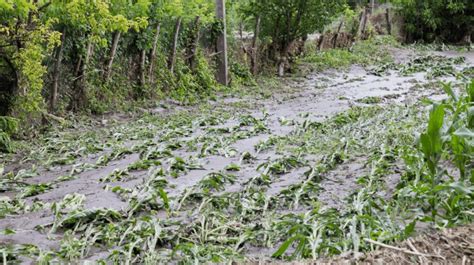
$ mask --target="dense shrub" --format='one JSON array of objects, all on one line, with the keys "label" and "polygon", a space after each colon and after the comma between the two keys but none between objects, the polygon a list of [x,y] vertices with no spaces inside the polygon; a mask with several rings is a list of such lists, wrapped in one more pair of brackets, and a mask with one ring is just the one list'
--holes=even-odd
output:
[{"label": "dense shrub", "polygon": [[393,0],[394,4],[398,7],[398,11],[403,17],[405,21],[406,40],[410,42],[421,40],[428,42],[438,41],[457,42],[463,41],[468,42],[473,31],[474,26],[474,1],[470,0]]}]

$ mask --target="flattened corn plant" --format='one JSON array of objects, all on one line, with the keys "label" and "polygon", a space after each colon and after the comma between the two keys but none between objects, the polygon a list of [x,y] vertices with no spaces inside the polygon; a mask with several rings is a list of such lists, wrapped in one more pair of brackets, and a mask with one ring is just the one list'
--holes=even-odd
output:
[{"label": "flattened corn plant", "polygon": [[[86,208],[84,194],[68,194],[62,201],[50,204],[25,202],[25,197],[43,192],[57,183],[30,185],[27,181],[38,174],[35,169],[14,174],[2,172],[1,190],[17,193],[15,198],[0,197],[0,216],[12,215],[39,210],[52,212],[55,221],[37,229],[61,240],[59,249],[52,251],[33,246],[1,245],[0,252],[6,262],[20,262],[23,255],[39,262],[74,262],[94,257],[99,263],[150,264],[174,262],[182,264],[254,260],[262,258],[256,253],[271,250],[265,258],[290,260],[322,257],[347,253],[355,254],[374,249],[373,240],[388,243],[403,239],[413,234],[418,221],[436,227],[447,227],[473,222],[473,181],[474,81],[460,89],[447,83],[443,86],[450,98],[438,104],[419,103],[408,106],[391,105],[384,108],[378,106],[354,107],[323,122],[312,121],[305,116],[283,124],[294,129],[286,136],[271,137],[255,146],[254,152],[240,152],[231,148],[240,140],[269,132],[266,114],[261,118],[245,115],[236,117],[237,123],[228,122],[231,116],[224,112],[196,118],[184,115],[166,121],[158,121],[151,115],[133,125],[108,129],[107,137],[94,138],[103,146],[100,151],[86,148],[73,154],[76,158],[64,164],[77,163],[71,177],[98,167],[103,167],[136,153],[140,159],[101,177],[106,191],[115,192],[128,206],[122,210]],[[356,177],[357,188],[344,198],[345,206],[336,210],[321,199],[328,176],[351,161],[362,161],[364,173]],[[202,169],[199,160],[216,155],[233,158],[233,162],[223,169],[203,174],[203,179],[175,194],[172,180],[179,180],[188,172]],[[278,187],[284,175],[302,171],[290,186]],[[63,158],[64,152],[37,151],[38,157],[49,157],[51,161]],[[98,154],[98,162],[79,164],[78,160],[91,152]],[[130,177],[138,178],[140,184],[130,188],[121,187]],[[254,168],[253,177],[240,181],[241,171]],[[394,174],[402,177],[397,186],[391,186],[388,178]],[[88,144],[79,137],[77,142],[71,142],[66,149]],[[272,150],[279,155],[263,160],[261,155]]]}]

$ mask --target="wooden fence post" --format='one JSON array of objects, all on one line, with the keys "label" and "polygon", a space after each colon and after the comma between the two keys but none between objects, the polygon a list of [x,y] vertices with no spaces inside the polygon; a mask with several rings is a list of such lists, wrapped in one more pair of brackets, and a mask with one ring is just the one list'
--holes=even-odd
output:
[{"label": "wooden fence post", "polygon": [[255,27],[254,34],[252,42],[252,46],[251,63],[251,70],[253,75],[256,75],[258,72],[258,57],[259,59],[258,50],[258,43],[257,43],[260,30],[260,24],[261,20],[260,16],[257,16],[256,18],[256,22]]},{"label": "wooden fence post", "polygon": [[386,15],[387,31],[388,35],[391,35],[392,33],[391,23],[390,14],[389,8],[387,8],[386,11]]},{"label": "wooden fence post", "polygon": [[171,51],[171,53],[169,57],[168,66],[171,73],[174,73],[174,69],[176,61],[177,51],[179,38],[179,34],[182,20],[182,17],[178,17],[176,20],[175,28],[172,46]]},{"label": "wooden fence post", "polygon": [[222,24],[221,28],[222,32],[219,35],[217,39],[217,51],[218,55],[217,66],[217,81],[223,85],[227,86],[229,83],[228,62],[227,49],[226,24],[226,17],[225,4],[225,0],[216,0],[216,12],[217,18]]}]

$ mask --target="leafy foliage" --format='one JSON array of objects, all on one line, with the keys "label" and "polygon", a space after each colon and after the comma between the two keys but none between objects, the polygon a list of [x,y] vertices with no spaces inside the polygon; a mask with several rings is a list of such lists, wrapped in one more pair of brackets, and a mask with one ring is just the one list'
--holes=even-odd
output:
[{"label": "leafy foliage", "polygon": [[13,118],[0,116],[0,151],[7,152],[11,152],[13,149],[11,145],[11,143],[10,136],[15,133],[18,127],[18,122],[17,120]]},{"label": "leafy foliage", "polygon": [[[166,103],[161,104],[162,112],[143,115],[122,121],[90,119],[68,123],[68,128],[57,127],[26,143],[22,153],[17,154],[24,169],[10,171],[10,165],[0,165],[0,192],[9,196],[0,196],[0,217],[12,222],[36,212],[43,217],[39,225],[27,230],[8,228],[0,232],[7,237],[34,231],[47,239],[59,240],[56,248],[46,250],[36,246],[0,242],[0,252],[5,263],[16,263],[31,259],[38,263],[77,263],[94,256],[99,264],[214,263],[250,262],[249,251],[274,250],[263,255],[272,261],[314,259],[347,253],[357,254],[374,249],[374,242],[392,243],[409,237],[423,227],[451,227],[473,222],[474,182],[473,132],[474,128],[474,81],[460,77],[457,68],[464,60],[459,58],[420,57],[405,65],[396,65],[385,47],[393,44],[390,38],[375,38],[355,45],[351,51],[337,50],[313,54],[302,60],[320,70],[330,67],[344,68],[356,63],[368,67],[373,64],[382,69],[373,72],[382,76],[389,70],[397,70],[400,77],[419,72],[433,72],[432,77],[459,75],[455,83],[429,84],[445,92],[448,98],[436,103],[428,101],[380,106],[380,97],[365,97],[346,110],[326,118],[306,113],[277,118],[266,110],[256,113],[248,111],[253,102],[260,108],[261,99],[274,97],[278,104],[293,100],[290,86],[282,86],[284,99],[275,94],[275,79],[269,79],[253,94],[258,100],[204,104],[170,112]],[[41,36],[51,37],[60,31],[66,38],[59,43],[52,39],[49,57],[45,41],[33,42],[38,49],[27,53],[41,69],[16,68],[32,83],[58,71],[45,72],[45,66],[57,59],[62,48],[66,59],[61,64],[64,101],[81,99],[68,92],[84,93],[86,108],[95,113],[105,112],[111,105],[132,98],[140,106],[159,90],[187,105],[211,94],[214,84],[211,67],[203,50],[197,51],[195,64],[190,64],[185,54],[197,28],[213,27],[212,4],[207,0],[70,1],[46,2],[19,1],[0,3],[7,26],[28,24],[24,29],[29,35],[48,23]],[[242,1],[238,6],[253,16],[264,14],[263,40],[280,48],[310,32],[302,28],[319,29],[322,24],[344,7],[341,1]],[[175,44],[179,54],[173,71],[160,67],[150,70],[150,54],[160,24],[164,29],[157,38],[156,66],[167,65],[166,51]],[[5,150],[10,149],[9,138],[17,129],[19,121],[0,116],[0,136],[5,135]],[[7,35],[0,34],[0,40],[9,44],[8,57],[21,54]],[[175,22],[183,22],[177,44],[168,42],[163,39],[173,39]],[[245,69],[235,66],[235,73],[246,79]],[[102,71],[112,70],[111,80],[105,80]],[[346,190],[330,188],[348,182]],[[202,26],[196,25],[196,16],[202,16]],[[275,25],[286,22],[289,29]],[[298,77],[294,77],[294,85],[300,84]],[[106,65],[113,56],[112,68]],[[321,90],[312,90],[316,98]],[[29,16],[36,22],[28,25]],[[137,77],[145,72],[147,78]]]},{"label": "leafy foliage", "polygon": [[[16,0],[2,3],[0,10],[0,19],[5,22],[0,26],[0,44],[2,48],[2,68],[4,63],[13,71],[5,71],[9,79],[14,80],[13,90],[2,96],[13,102],[5,114],[18,118],[26,123],[37,122],[46,111],[46,102],[50,106],[49,111],[64,113],[70,110],[80,111],[84,110],[96,114],[107,112],[117,107],[122,108],[136,100],[149,102],[165,93],[185,103],[192,103],[199,99],[209,96],[212,89],[216,86],[212,71],[200,50],[199,44],[195,47],[196,67],[187,64],[189,54],[181,54],[181,48],[193,45],[194,38],[186,38],[191,32],[186,29],[198,16],[200,24],[196,25],[198,33],[214,22],[214,7],[212,2],[200,0],[186,1],[179,0],[99,1],[30,1]],[[184,29],[178,33],[178,62],[180,66],[175,76],[165,67],[151,67],[151,63],[166,65],[165,55],[168,48],[167,39],[173,31],[172,23],[177,17],[181,17]],[[112,76],[115,82],[108,82],[108,75]]]},{"label": "leafy foliage", "polygon": [[473,16],[471,15],[474,10],[474,2],[467,0],[431,0],[427,1],[421,0],[394,0],[393,3],[399,7],[399,12],[402,14],[405,21],[405,29],[409,34],[408,41],[422,40],[430,42],[437,40],[455,42],[459,42],[467,35],[472,34],[472,25],[474,22]]}]

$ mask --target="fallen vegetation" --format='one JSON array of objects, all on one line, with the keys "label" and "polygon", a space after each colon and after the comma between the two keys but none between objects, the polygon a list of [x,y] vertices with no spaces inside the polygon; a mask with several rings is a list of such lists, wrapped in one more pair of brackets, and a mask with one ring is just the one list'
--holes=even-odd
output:
[{"label": "fallen vegetation", "polygon": [[[474,216],[474,105],[473,53],[466,51],[434,51],[431,46],[403,46],[390,36],[374,36],[365,24],[352,48],[317,51],[305,37],[331,20],[329,13],[338,14],[344,10],[352,18],[351,27],[358,26],[357,14],[341,1],[290,1],[280,10],[276,1],[231,3],[231,24],[239,21],[242,40],[244,27],[255,26],[251,47],[243,39],[244,58],[235,59],[232,65],[233,87],[217,86],[213,78],[213,63],[207,50],[198,51],[201,21],[212,40],[221,22],[210,15],[213,7],[207,2],[195,0],[189,6],[183,1],[169,1],[157,11],[149,7],[162,2],[150,1],[117,4],[116,9],[102,1],[87,3],[79,1],[51,4],[58,13],[41,13],[36,2],[29,5],[15,19],[15,9],[7,9],[0,17],[8,17],[8,28],[23,24],[22,31],[32,35],[27,49],[15,49],[9,37],[0,33],[0,42],[9,44],[8,56],[26,62],[17,66],[35,87],[11,102],[13,110],[32,101],[39,105],[16,118],[0,116],[0,258],[4,264],[39,263],[157,264],[243,263],[254,264],[296,262],[441,263],[471,263],[474,259],[472,231]],[[67,90],[82,89],[80,93],[62,97],[52,85],[49,114],[42,98],[42,76],[47,70],[46,64],[27,55],[38,48],[36,55],[61,61],[63,45],[66,58],[79,61],[75,76],[66,76]],[[98,25],[87,16],[63,25],[73,13],[68,7],[77,7],[81,14],[94,14],[102,25],[120,19],[123,29]],[[43,131],[27,130],[36,137],[13,137],[34,124],[25,122],[33,116],[54,124]],[[150,45],[160,43],[161,22],[166,36],[171,38],[168,61]],[[99,116],[54,116],[75,108],[103,114]],[[74,30],[64,39],[48,23]],[[130,114],[106,112],[113,107],[135,109]],[[52,71],[71,72],[72,60]],[[257,73],[267,66],[258,63],[272,64],[272,75]],[[92,26],[92,36],[81,34],[82,24]],[[367,22],[368,9],[364,8],[359,19],[361,26]],[[41,36],[51,35],[47,41],[61,45],[47,48]],[[182,22],[188,26],[181,39],[179,33]],[[310,23],[321,13],[327,14],[316,24]],[[108,53],[100,49],[100,42],[110,47]],[[285,29],[278,23],[288,17]],[[91,62],[84,62],[83,56],[91,56]],[[281,77],[275,78],[275,65]],[[135,47],[126,52],[124,47]]]},{"label": "fallen vegetation", "polygon": [[[441,102],[415,102],[405,106],[370,98],[360,100],[361,106],[355,106],[326,120],[318,121],[301,112],[293,118],[278,117],[275,121],[266,111],[260,113],[228,106],[205,105],[198,111],[183,111],[161,118],[154,115],[144,115],[141,119],[89,131],[89,125],[80,130],[53,131],[41,138],[21,161],[33,166],[15,172],[2,170],[1,190],[14,196],[2,196],[0,215],[4,217],[4,240],[20,240],[25,231],[8,221],[27,215],[52,216],[49,220],[31,228],[43,235],[38,245],[22,244],[6,244],[2,248],[4,260],[18,262],[30,259],[38,262],[91,260],[127,263],[147,263],[174,261],[185,263],[266,260],[272,259],[295,260],[314,259],[348,253],[355,255],[408,238],[427,229],[452,227],[472,223],[473,195],[473,122],[474,82],[462,80],[456,83],[439,85],[449,97]],[[106,203],[107,207],[94,207],[101,202],[88,199],[91,193],[114,193],[115,199]],[[79,185],[89,176],[86,187],[69,190],[70,184]],[[47,240],[57,240],[58,244],[52,248],[41,247]],[[288,129],[288,133],[274,135],[275,127]],[[427,72],[426,68],[415,67],[412,72]],[[352,175],[344,181],[345,166]],[[241,144],[250,139],[255,139],[251,146]],[[211,167],[206,165],[216,159],[221,161]],[[342,184],[338,189],[330,185],[334,182]],[[50,175],[49,181],[40,177],[46,174]]]}]

